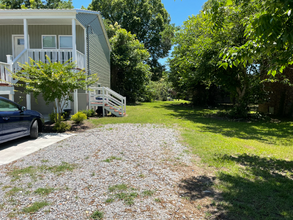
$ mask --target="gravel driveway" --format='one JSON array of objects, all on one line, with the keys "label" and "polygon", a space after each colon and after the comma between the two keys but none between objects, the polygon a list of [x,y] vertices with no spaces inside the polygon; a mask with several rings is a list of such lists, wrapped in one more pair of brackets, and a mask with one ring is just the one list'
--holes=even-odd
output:
[{"label": "gravel driveway", "polygon": [[108,125],[79,134],[71,137],[7,165],[0,165],[0,219],[7,219],[7,217],[18,219],[91,219],[91,217],[107,219],[203,219],[202,213],[184,210],[184,198],[180,198],[176,188],[182,176],[172,168],[176,164],[182,166],[190,166],[190,159],[186,148],[178,142],[178,133],[171,129],[155,125],[125,124]]}]

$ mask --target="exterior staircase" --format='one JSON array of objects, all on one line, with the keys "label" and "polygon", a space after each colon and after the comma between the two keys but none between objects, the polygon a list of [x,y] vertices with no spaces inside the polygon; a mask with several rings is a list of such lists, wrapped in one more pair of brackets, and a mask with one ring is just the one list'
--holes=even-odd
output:
[{"label": "exterior staircase", "polygon": [[103,118],[105,115],[105,110],[118,117],[122,117],[126,115],[126,97],[124,97],[112,90],[107,87],[90,87],[89,98],[89,109],[96,107],[100,108],[99,107],[103,108]]},{"label": "exterior staircase", "polygon": [[6,63],[0,62],[0,96],[3,95],[9,95],[11,99],[11,95],[15,94],[14,93],[14,87],[9,83],[12,81],[8,69],[10,69],[10,65]]}]

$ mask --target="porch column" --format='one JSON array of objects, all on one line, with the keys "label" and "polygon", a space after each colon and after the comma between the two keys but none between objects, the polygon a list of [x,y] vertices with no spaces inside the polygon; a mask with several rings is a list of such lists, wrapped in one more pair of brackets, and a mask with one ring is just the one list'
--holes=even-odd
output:
[{"label": "porch column", "polygon": [[23,19],[24,33],[24,49],[28,49],[28,28],[27,19]]},{"label": "porch column", "polygon": [[29,110],[31,110],[31,94],[27,94],[26,97],[26,108]]},{"label": "porch column", "polygon": [[84,28],[84,51],[85,59],[84,59],[85,61],[84,65],[86,74],[88,74],[87,59],[87,45],[88,47],[87,42],[87,28]]},{"label": "porch column", "polygon": [[[27,19],[23,19],[24,36],[24,49],[28,49],[28,28]],[[27,94],[26,97],[26,108],[29,110],[31,110],[31,94]],[[28,62],[28,60],[25,61]]]},{"label": "porch column", "polygon": [[76,62],[77,58],[76,60],[77,57],[76,48],[76,23],[75,19],[72,19],[72,61]]},{"label": "porch column", "polygon": [[78,91],[76,88],[74,91],[74,113],[75,115],[78,111]]},{"label": "porch column", "polygon": [[14,94],[9,94],[9,100],[14,101]]}]

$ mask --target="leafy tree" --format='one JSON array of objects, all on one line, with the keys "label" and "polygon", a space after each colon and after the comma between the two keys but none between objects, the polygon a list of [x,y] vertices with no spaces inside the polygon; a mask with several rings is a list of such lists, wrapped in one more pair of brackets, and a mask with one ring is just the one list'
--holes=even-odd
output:
[{"label": "leafy tree", "polygon": [[75,89],[82,89],[86,90],[88,85],[95,83],[98,79],[96,74],[92,74],[90,78],[82,71],[78,71],[74,70],[76,66],[74,62],[67,61],[66,63],[62,64],[59,62],[51,62],[48,56],[47,60],[44,64],[42,61],[35,61],[30,58],[30,63],[20,64],[22,70],[15,73],[11,72],[13,78],[19,81],[14,85],[17,86],[24,87],[26,93],[32,93],[36,97],[41,93],[46,103],[48,104],[53,102],[56,114],[56,122],[61,122],[61,114],[63,109],[69,101],[73,101],[72,93],[73,93]]},{"label": "leafy tree", "polygon": [[130,102],[136,101],[139,96],[144,92],[145,86],[149,80],[151,75],[149,65],[145,63],[149,56],[149,52],[145,49],[143,44],[138,41],[134,35],[122,28],[117,24],[107,26],[108,34],[110,38],[110,43],[112,48],[111,59],[111,83],[114,90],[127,97]]},{"label": "leafy tree", "polygon": [[38,0],[0,0],[0,9],[28,9],[26,8],[35,9],[72,9],[74,8],[72,2],[72,0],[65,1],[59,0],[48,0],[44,1]]},{"label": "leafy tree", "polygon": [[[169,61],[171,70],[170,79],[181,96],[185,96],[190,95],[194,97],[198,93],[197,91],[204,86],[208,89],[212,85],[218,86],[230,93],[235,103],[235,110],[236,114],[244,116],[247,114],[247,105],[258,100],[261,96],[251,93],[251,91],[260,91],[260,73],[257,68],[252,68],[253,66],[243,66],[230,65],[220,66],[221,62],[220,54],[227,48],[245,44],[247,40],[245,37],[245,29],[240,20],[246,16],[240,12],[223,8],[222,16],[216,17],[205,11],[210,11],[213,1],[209,1],[204,5],[204,9],[199,15],[190,17],[184,24],[180,31],[175,34],[175,46],[172,57]],[[217,22],[221,23],[221,28],[215,28],[215,17]]]},{"label": "leafy tree", "polygon": [[229,1],[217,0],[212,2],[212,6],[210,11],[213,17],[213,21],[217,24],[218,28],[222,28],[223,23],[218,18],[223,16],[226,10],[236,11],[246,15],[241,22],[245,29],[245,36],[247,40],[243,45],[236,45],[224,51],[223,56],[225,64],[238,66],[240,64],[246,66],[253,63],[257,60],[263,59],[264,54],[268,57],[269,61],[266,69],[274,76],[278,72],[282,73],[284,69],[293,63],[293,36],[292,32],[293,24],[293,17],[292,13],[293,7],[293,2],[290,0],[282,0],[278,1],[272,0],[231,0]]},{"label": "leafy tree", "polygon": [[167,56],[172,44],[171,40],[174,32],[174,26],[170,24],[171,18],[161,2],[161,0],[93,0],[87,9],[98,11],[100,11],[103,17],[113,25],[117,22],[123,28],[132,33],[130,34],[135,34],[138,40],[144,44],[145,48],[149,51],[151,59],[147,61],[151,68],[151,72],[153,72],[153,79],[158,80],[162,75],[164,69],[158,61],[159,59]]}]

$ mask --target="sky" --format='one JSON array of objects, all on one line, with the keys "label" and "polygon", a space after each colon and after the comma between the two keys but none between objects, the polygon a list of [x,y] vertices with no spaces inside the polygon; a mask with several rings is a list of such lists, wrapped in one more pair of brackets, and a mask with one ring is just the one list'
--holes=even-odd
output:
[{"label": "sky", "polygon": [[[175,23],[176,26],[180,26],[184,24],[182,23],[187,20],[189,16],[195,15],[199,13],[199,12],[202,8],[203,4],[208,0],[175,0],[177,1],[171,0],[161,0],[171,17],[171,23]],[[80,9],[82,5],[87,8],[88,6],[92,1],[93,0],[73,0],[73,4],[74,8],[79,9]],[[165,58],[160,60],[161,64],[165,64],[167,58]]]},{"label": "sky", "polygon": [[[198,14],[200,10],[201,10],[203,5],[207,0],[175,0],[177,1],[171,0],[161,0],[171,17],[171,23],[175,23],[176,26],[182,25],[184,21],[188,19],[188,15],[189,16]],[[80,9],[82,5],[87,8],[88,6],[92,1],[93,0],[73,0],[73,4],[74,8],[79,9]]]}]

